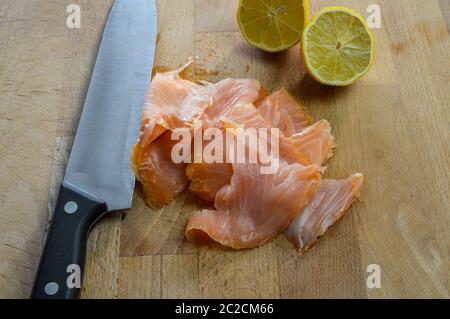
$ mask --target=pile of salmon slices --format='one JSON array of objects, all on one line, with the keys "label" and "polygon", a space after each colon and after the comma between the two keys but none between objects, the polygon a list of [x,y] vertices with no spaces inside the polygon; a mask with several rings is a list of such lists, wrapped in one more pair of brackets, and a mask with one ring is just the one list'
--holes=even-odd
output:
[{"label": "pile of salmon slices", "polygon": [[[335,145],[330,125],[325,119],[313,123],[302,105],[283,88],[269,95],[255,79],[226,79],[216,83],[195,83],[181,78],[179,73],[189,66],[190,62],[177,70],[156,74],[151,83],[145,101],[140,135],[132,150],[131,165],[136,178],[140,182],[148,204],[153,207],[162,207],[186,189],[210,204],[210,208],[192,213],[186,228],[186,236],[189,241],[199,244],[215,242],[237,249],[251,248],[263,245],[282,233],[301,251],[309,249],[326,230],[344,215],[350,206],[359,196],[364,177],[359,173],[342,180],[324,179],[325,163],[332,156]],[[201,122],[200,136],[209,128],[214,128],[227,139],[230,127],[235,132],[254,129],[267,129],[267,135],[259,134],[252,142],[250,138],[233,139],[234,143],[224,145],[220,152],[219,160],[214,162],[194,159],[196,150],[186,155],[192,161],[182,162],[173,160],[173,150],[180,141],[177,131],[191,132],[195,140],[195,123]],[[278,167],[268,173],[267,164],[261,149],[270,150],[271,158]],[[244,160],[231,160],[239,147],[244,150]],[[201,142],[204,150],[213,143],[213,139],[202,136]],[[252,160],[248,159],[253,150],[257,156]]]}]

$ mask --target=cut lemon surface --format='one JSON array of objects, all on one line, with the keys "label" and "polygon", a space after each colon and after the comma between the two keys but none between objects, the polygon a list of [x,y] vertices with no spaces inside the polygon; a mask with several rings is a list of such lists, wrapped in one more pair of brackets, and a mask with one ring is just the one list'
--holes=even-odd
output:
[{"label": "cut lemon surface", "polygon": [[342,86],[350,85],[368,72],[373,63],[374,55],[374,43],[373,36],[364,19],[357,13],[353,10],[341,7],[329,7],[321,10],[314,16],[303,32],[301,50],[304,65],[309,74],[319,82],[327,85]]},{"label": "cut lemon surface", "polygon": [[240,0],[238,5],[237,14],[237,19],[243,37],[252,45],[263,50],[270,52],[278,52],[290,48],[299,42],[305,25],[308,19],[308,0]]}]

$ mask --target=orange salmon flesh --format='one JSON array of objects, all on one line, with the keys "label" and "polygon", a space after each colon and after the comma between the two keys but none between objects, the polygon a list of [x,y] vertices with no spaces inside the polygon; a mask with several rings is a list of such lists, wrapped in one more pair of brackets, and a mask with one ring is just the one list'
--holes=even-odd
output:
[{"label": "orange salmon flesh", "polygon": [[[188,190],[210,204],[210,208],[192,213],[186,227],[186,238],[190,241],[201,245],[216,242],[235,249],[254,248],[269,242],[283,232],[297,250],[305,251],[312,247],[328,228],[341,218],[360,194],[363,180],[362,174],[354,174],[343,180],[324,179],[325,164],[331,157],[336,146],[329,121],[323,120],[313,122],[305,107],[284,89],[271,93],[262,89],[259,81],[251,79],[225,79],[216,83],[196,83],[183,79],[180,75],[193,61],[191,61],[177,70],[155,74],[148,90],[142,115],[141,133],[131,152],[131,167],[137,179],[142,185],[147,204],[153,207],[162,207],[181,193]],[[179,129],[193,131],[195,121],[201,121],[203,130],[214,128],[225,134],[227,128],[254,129],[278,129],[278,170],[270,175],[261,173],[260,152],[255,162],[202,162],[175,163],[172,156],[173,146],[179,142],[172,138],[172,133]],[[258,136],[256,142],[269,150],[275,147],[270,136],[265,138]],[[253,145],[244,139],[240,146],[250,154]],[[231,149],[226,145],[221,150],[224,159],[230,156]],[[204,147],[213,141],[202,141]]]}]

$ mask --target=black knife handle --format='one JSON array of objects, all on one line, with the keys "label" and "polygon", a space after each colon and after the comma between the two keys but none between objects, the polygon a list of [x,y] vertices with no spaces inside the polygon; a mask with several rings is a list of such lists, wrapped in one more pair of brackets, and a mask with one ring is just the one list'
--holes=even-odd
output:
[{"label": "black knife handle", "polygon": [[106,204],[98,201],[93,198],[76,191],[63,183],[60,189],[49,232],[47,236],[31,295],[32,299],[71,299],[79,297],[85,264],[85,260],[87,239],[90,229],[101,216],[108,211]]}]

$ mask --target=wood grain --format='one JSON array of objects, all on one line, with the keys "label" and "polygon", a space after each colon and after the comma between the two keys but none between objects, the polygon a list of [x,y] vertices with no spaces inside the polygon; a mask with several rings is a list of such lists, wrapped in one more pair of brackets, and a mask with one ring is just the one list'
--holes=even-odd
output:
[{"label": "wood grain", "polygon": [[198,264],[198,256],[195,252],[194,254],[176,255],[162,255],[162,270],[161,274],[162,284],[162,298],[198,298],[199,283],[198,272],[199,267]]},{"label": "wood grain", "polygon": [[280,298],[280,292],[277,259],[277,246],[275,242],[271,242],[265,246],[250,250],[234,251],[215,245],[208,247],[202,247],[199,252],[199,283],[200,295],[205,298]]},{"label": "wood grain", "polygon": [[[161,69],[173,68],[184,63],[189,56],[197,56],[197,61],[188,75],[191,79],[216,81],[226,77],[257,78],[269,90],[285,87],[305,104],[315,119],[325,118],[330,122],[339,147],[328,167],[327,176],[341,178],[358,171],[366,175],[361,199],[338,224],[331,228],[310,252],[300,257],[283,236],[255,250],[234,251],[217,246],[198,247],[185,241],[184,230],[189,215],[203,205],[193,195],[183,194],[161,210],[152,210],[145,205],[138,187],[134,196],[133,209],[125,214],[118,213],[107,217],[96,226],[89,239],[84,298],[317,298],[321,297],[364,298],[449,298],[450,282],[449,148],[450,76],[449,0],[361,0],[311,0],[311,14],[328,5],[346,5],[365,15],[368,4],[378,3],[382,11],[382,28],[374,30],[376,46],[376,63],[367,76],[348,88],[330,88],[316,83],[304,72],[297,47],[279,54],[267,54],[251,47],[243,41],[234,18],[237,1],[217,0],[158,0],[158,41],[155,66]],[[70,30],[65,26],[67,1],[41,0],[0,0],[0,205],[0,297],[23,298],[28,296],[39,257],[47,223],[67,161],[103,28],[113,0],[80,0],[82,15],[82,29]],[[381,289],[369,289],[366,285],[368,264],[380,264],[382,274]]]},{"label": "wood grain", "polygon": [[82,288],[81,298],[90,299],[96,299],[115,298],[118,294],[119,259],[119,255],[121,223],[121,217],[120,213],[112,213],[101,220],[92,231],[88,242],[86,268],[83,289]]},{"label": "wood grain", "polygon": [[162,297],[161,284],[161,262],[162,258],[161,255],[153,255],[155,256],[132,257],[120,257],[120,274],[118,282],[118,298],[147,298],[158,299]]},{"label": "wood grain", "polygon": [[198,209],[197,200],[193,195],[185,193],[181,195],[162,209],[152,209],[145,205],[142,194],[138,193],[134,196],[133,210],[126,214],[122,223],[122,228],[120,254],[122,256],[138,256],[158,254],[192,253],[197,251],[197,247],[186,240],[184,236],[185,227],[190,215],[194,210]]}]

